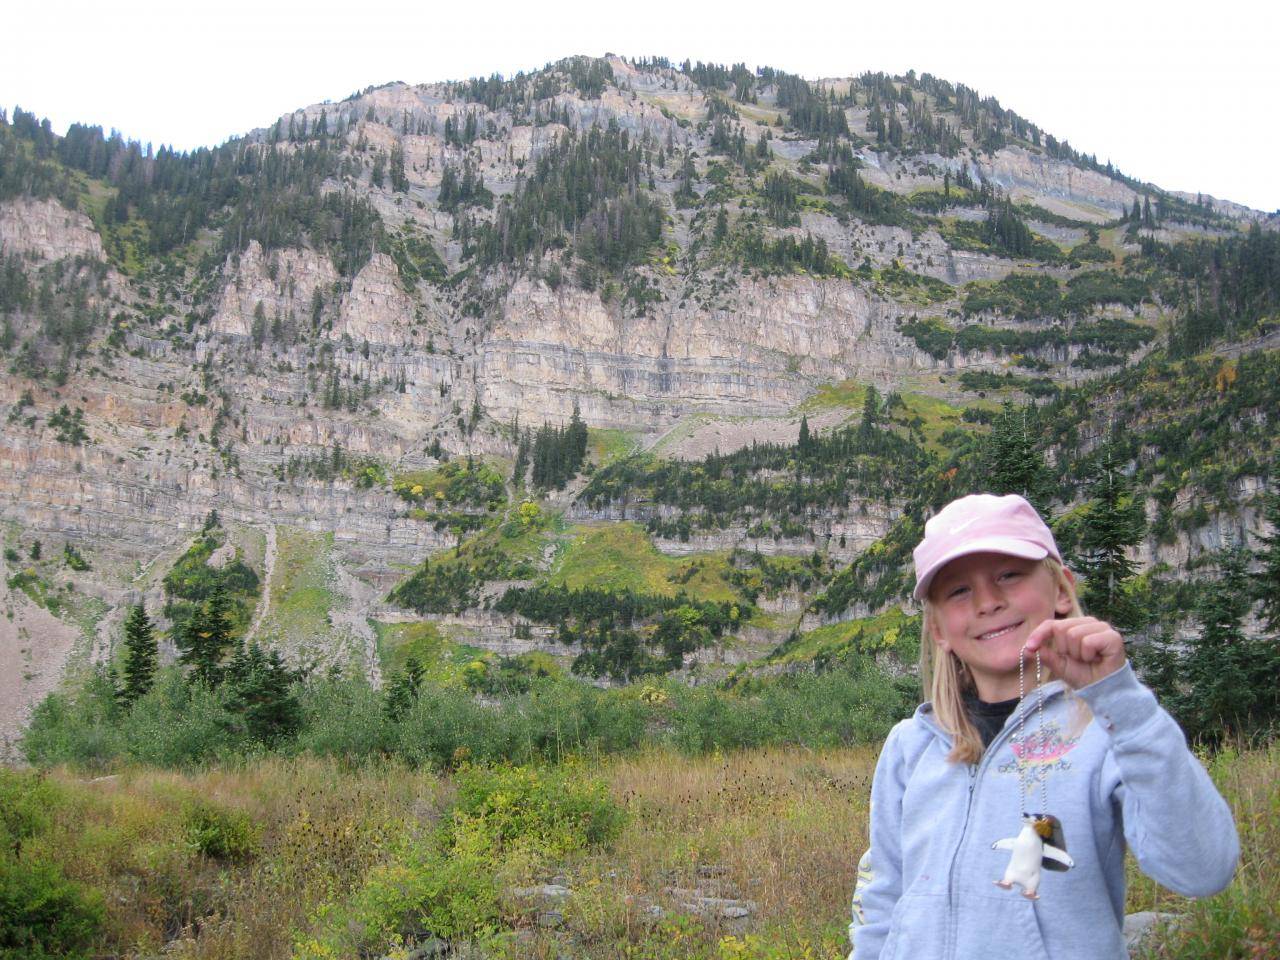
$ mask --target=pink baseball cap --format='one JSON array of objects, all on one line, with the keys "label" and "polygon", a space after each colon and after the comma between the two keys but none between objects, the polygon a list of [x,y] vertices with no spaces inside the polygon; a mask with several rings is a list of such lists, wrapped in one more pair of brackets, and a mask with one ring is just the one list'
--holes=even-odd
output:
[{"label": "pink baseball cap", "polygon": [[926,522],[924,538],[913,552],[916,575],[915,600],[923,600],[935,575],[951,560],[974,553],[991,552],[1035,560],[1051,556],[1062,563],[1062,558],[1049,528],[1026,499],[1016,494],[997,496],[989,494],[974,494],[954,500]]}]

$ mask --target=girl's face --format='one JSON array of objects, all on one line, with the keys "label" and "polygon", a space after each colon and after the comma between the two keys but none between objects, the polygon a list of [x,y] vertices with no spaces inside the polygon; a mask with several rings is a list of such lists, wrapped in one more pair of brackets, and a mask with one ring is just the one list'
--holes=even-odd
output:
[{"label": "girl's face", "polygon": [[1071,597],[1041,560],[1030,560],[997,553],[976,553],[952,560],[935,576],[929,590],[934,639],[943,653],[951,651],[971,669],[980,699],[992,702],[1018,697],[1018,666],[1022,648],[1031,631],[1046,619],[1071,612]]}]

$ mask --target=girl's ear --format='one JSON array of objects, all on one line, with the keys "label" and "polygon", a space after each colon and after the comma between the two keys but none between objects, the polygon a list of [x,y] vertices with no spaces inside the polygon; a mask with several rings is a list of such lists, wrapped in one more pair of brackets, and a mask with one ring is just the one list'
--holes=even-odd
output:
[{"label": "girl's ear", "polygon": [[[1062,571],[1064,584],[1061,580],[1056,582],[1057,594],[1055,601],[1055,612],[1060,616],[1067,616],[1071,611],[1073,605],[1072,600],[1072,593],[1076,585],[1076,579],[1074,574],[1070,569],[1063,567]],[[1068,583],[1071,589],[1067,588]]]},{"label": "girl's ear", "polygon": [[935,629],[930,615],[927,610],[922,620],[922,628],[928,638],[937,648],[944,655],[950,652],[950,646],[943,637],[941,631]]}]

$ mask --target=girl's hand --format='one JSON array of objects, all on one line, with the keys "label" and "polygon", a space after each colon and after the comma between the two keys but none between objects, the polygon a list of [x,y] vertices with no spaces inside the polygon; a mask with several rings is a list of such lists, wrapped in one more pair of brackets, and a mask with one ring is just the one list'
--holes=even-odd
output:
[{"label": "girl's hand", "polygon": [[1045,667],[1075,690],[1104,678],[1122,667],[1126,661],[1123,638],[1110,624],[1092,617],[1045,620],[1029,634],[1025,647],[1026,654],[1033,655],[1038,649]]}]

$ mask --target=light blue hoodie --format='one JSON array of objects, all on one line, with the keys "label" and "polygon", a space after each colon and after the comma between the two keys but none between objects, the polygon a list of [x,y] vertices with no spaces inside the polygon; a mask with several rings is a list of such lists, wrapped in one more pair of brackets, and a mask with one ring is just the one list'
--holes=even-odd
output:
[{"label": "light blue hoodie", "polygon": [[[1061,681],[1044,685],[1043,732],[1035,693],[1015,710],[976,766],[946,761],[952,743],[926,703],[889,733],[875,772],[871,798],[869,863],[861,862],[850,930],[856,960],[1122,960],[1127,956],[1122,931],[1125,895],[1124,851],[1130,848],[1143,872],[1177,893],[1197,897],[1218,893],[1231,882],[1240,850],[1231,811],[1187,746],[1182,731],[1128,665],[1075,693],[1091,708],[1094,717],[1082,729]],[[996,886],[1011,856],[991,844],[1018,835],[1022,811],[1051,813],[1059,818],[1074,867],[1065,872],[1043,872],[1037,902]],[[1027,794],[1022,798],[1012,739],[1024,714]],[[1047,792],[1047,811],[1041,811],[1041,777]]]}]

